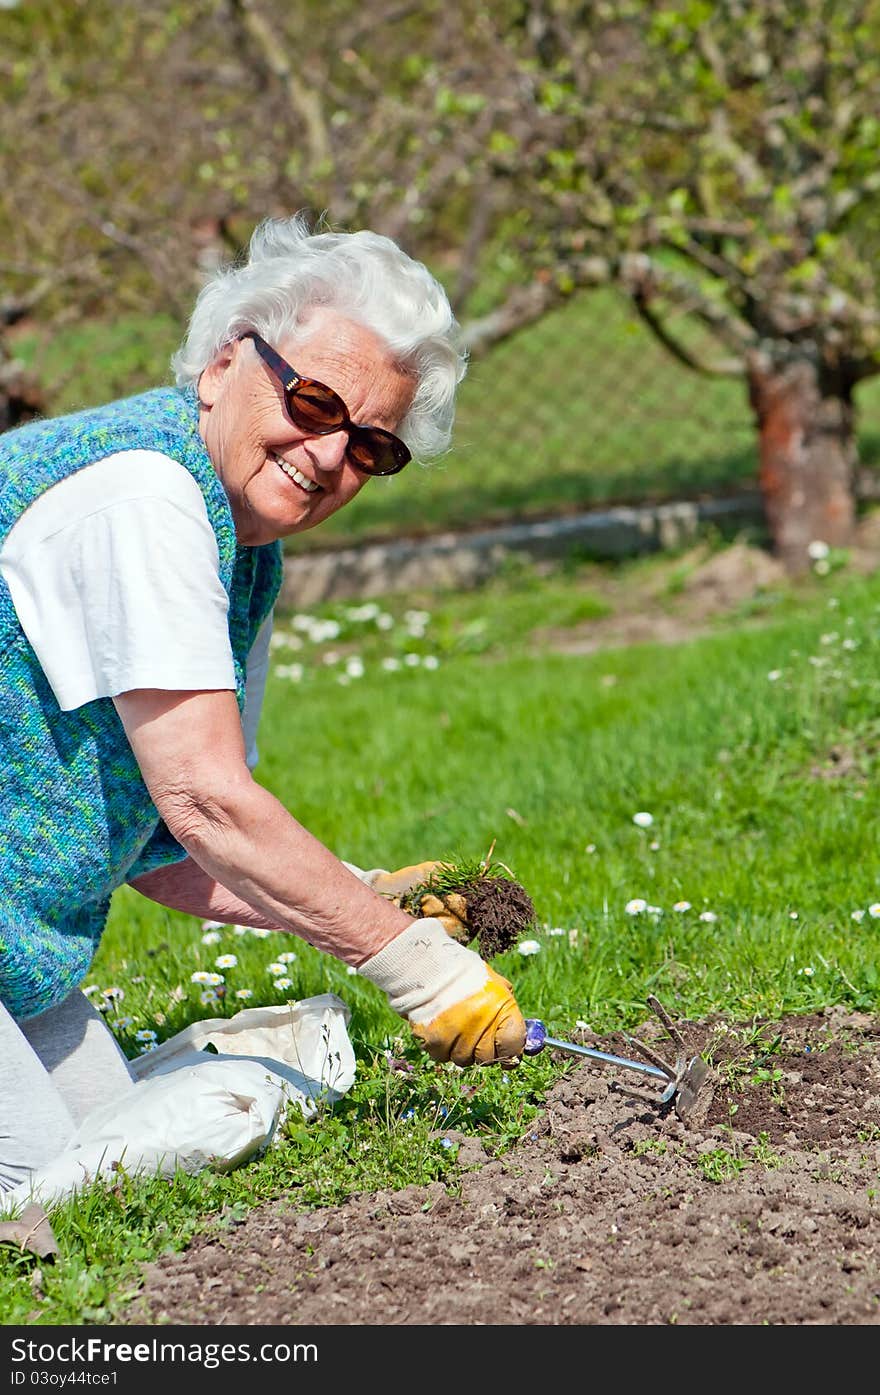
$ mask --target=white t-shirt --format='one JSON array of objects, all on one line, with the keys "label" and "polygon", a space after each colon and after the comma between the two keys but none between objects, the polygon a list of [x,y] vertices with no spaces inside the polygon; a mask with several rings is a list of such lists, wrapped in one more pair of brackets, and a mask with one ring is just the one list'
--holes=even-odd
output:
[{"label": "white t-shirt", "polygon": [[[132,450],[114,454],[81,469],[45,491],[12,527],[0,551],[0,566],[20,622],[62,710],[72,710],[92,700],[139,688],[174,690],[235,689],[234,665],[228,630],[228,598],[219,576],[218,547],[200,488],[185,466],[158,451]],[[248,766],[256,765],[256,731],[266,682],[272,615],[262,626],[249,655],[243,720]]]}]

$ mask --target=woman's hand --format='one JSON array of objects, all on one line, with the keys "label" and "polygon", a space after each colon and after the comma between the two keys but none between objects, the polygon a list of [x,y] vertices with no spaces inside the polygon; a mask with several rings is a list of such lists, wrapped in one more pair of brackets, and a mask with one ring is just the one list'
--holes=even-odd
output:
[{"label": "woman's hand", "polygon": [[[352,864],[346,863],[354,873],[380,894],[400,905],[403,897],[415,887],[428,882],[433,874],[447,864],[439,860],[422,862],[391,871],[384,869],[361,870]],[[441,922],[448,934],[466,946],[473,937],[468,921],[467,907],[463,896],[456,892],[447,893],[442,896],[427,891],[411,909],[421,917],[429,917]]]},{"label": "woman's hand", "polygon": [[436,919],[419,919],[360,967],[360,972],[387,993],[391,1008],[408,1020],[413,1032],[435,1061],[451,1060],[459,1066],[495,1064],[516,1065],[525,1043],[526,1026],[509,983],[477,955],[454,940]]}]

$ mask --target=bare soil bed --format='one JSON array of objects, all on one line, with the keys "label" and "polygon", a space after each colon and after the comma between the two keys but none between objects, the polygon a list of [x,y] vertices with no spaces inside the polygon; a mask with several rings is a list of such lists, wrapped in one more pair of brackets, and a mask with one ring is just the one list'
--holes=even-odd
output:
[{"label": "bare soil bed", "polygon": [[[539,1120],[505,1156],[491,1157],[473,1137],[457,1136],[459,1170],[455,1187],[436,1184],[353,1196],[342,1205],[301,1214],[282,1202],[251,1212],[241,1225],[200,1233],[185,1251],[145,1267],[143,1287],[126,1320],[138,1324],[329,1326],[346,1325],[878,1325],[880,1319],[880,1020],[835,1009],[823,1015],[747,1024],[678,1022],[689,1051],[706,1054],[714,1066],[709,1085],[688,1122],[616,1091],[617,1069],[577,1060],[551,1088]],[[622,1037],[582,1040],[618,1054],[635,1054]],[[661,1027],[652,1044],[666,1054]]]}]

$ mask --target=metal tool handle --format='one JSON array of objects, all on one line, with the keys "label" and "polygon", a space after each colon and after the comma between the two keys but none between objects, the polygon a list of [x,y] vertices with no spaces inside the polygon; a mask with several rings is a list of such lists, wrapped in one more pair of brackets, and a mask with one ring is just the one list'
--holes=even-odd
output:
[{"label": "metal tool handle", "polygon": [[595,1061],[628,1069],[668,1083],[677,1077],[674,1068],[663,1068],[604,1052],[578,1044],[564,1041],[548,1036],[545,1025],[540,1019],[525,1019],[526,1027],[526,1039],[522,1053],[527,1056],[537,1055],[547,1046],[575,1055],[588,1058]]}]

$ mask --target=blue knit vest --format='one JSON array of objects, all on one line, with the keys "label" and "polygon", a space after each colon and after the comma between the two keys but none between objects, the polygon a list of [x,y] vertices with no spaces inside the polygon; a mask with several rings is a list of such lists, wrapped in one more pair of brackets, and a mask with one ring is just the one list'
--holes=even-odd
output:
[{"label": "blue knit vest", "polygon": [[[102,698],[62,712],[18,620],[5,581],[0,577],[0,1001],[16,1020],[29,1018],[62,1001],[85,977],[104,930],[112,892],[129,879],[186,856],[164,826],[146,788],[111,698]],[[34,422],[0,436],[0,547],[17,519],[46,489],[87,465],[122,450],[141,449],[162,452],[186,467],[201,489],[219,548],[219,576],[230,598],[229,623],[239,707],[243,707],[248,652],[279,591],[282,572],[281,544],[238,549],[229,502],[198,432],[198,406],[194,393],[165,388],[64,417]]]}]

